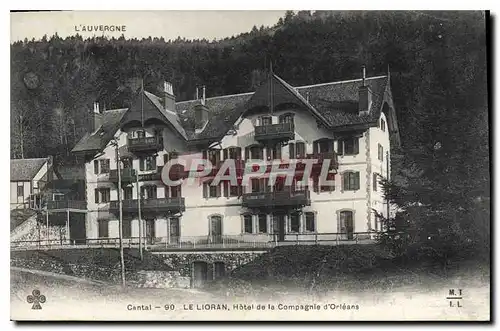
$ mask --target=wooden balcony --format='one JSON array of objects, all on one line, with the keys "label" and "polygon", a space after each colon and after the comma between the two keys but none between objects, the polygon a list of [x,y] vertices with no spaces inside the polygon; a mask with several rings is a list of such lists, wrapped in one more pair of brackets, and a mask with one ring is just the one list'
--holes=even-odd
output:
[{"label": "wooden balcony", "polygon": [[255,140],[260,142],[279,141],[284,141],[293,140],[295,136],[294,123],[290,122],[288,123],[283,123],[267,125],[259,126],[255,126]]},{"label": "wooden balcony", "polygon": [[[120,170],[121,179],[122,183],[131,183],[136,181],[136,170],[131,168],[125,168]],[[109,180],[114,183],[118,183],[118,170],[116,169],[112,169],[114,170],[110,170],[109,176]]]},{"label": "wooden balcony", "polygon": [[51,201],[46,201],[47,210],[53,211],[60,210],[86,210],[87,208],[86,201],[74,200],[55,200]]},{"label": "wooden balcony", "polygon": [[163,149],[163,139],[160,137],[143,137],[141,138],[132,138],[128,139],[128,147],[129,151],[134,153],[141,152],[157,152]]},{"label": "wooden balcony", "polygon": [[[168,198],[146,199],[141,200],[141,212],[180,212],[185,211],[185,198],[179,197],[172,198]],[[138,200],[122,200],[122,211],[125,213],[138,213]],[[118,201],[111,201],[109,205],[109,211],[116,215],[119,213],[119,205]]]},{"label": "wooden balcony", "polygon": [[291,208],[304,206],[306,205],[310,205],[310,195],[309,190],[293,191],[286,190],[288,191],[270,192],[256,192],[243,194],[242,206],[250,208],[258,208],[289,207]]}]

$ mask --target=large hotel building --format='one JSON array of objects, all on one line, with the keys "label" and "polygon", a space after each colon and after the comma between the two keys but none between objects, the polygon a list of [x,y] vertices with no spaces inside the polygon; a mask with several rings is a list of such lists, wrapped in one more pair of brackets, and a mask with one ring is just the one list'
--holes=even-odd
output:
[{"label": "large hotel building", "polygon": [[[373,238],[372,232],[382,230],[377,214],[387,215],[388,210],[379,181],[390,174],[390,145],[399,143],[398,127],[390,85],[390,75],[365,77],[364,70],[359,79],[294,87],[272,72],[255,92],[205,98],[205,87],[201,88],[195,100],[176,102],[173,85],[165,81],[162,96],[141,89],[131,106],[127,108],[101,111],[97,102],[91,112],[89,131],[72,150],[85,165],[85,188],[79,196],[73,195],[47,204],[52,216],[60,213],[66,218],[69,238],[73,244],[109,243],[114,244],[119,236],[119,216],[118,187],[121,186],[123,237],[126,242],[136,243],[141,232],[147,245],[171,248],[219,245],[230,247],[308,242],[354,241]],[[191,185],[167,186],[161,176],[163,165],[174,158],[185,159],[203,158],[210,161],[214,168],[212,173]],[[296,164],[296,177],[289,186],[279,177],[273,185],[269,185],[269,174],[251,179],[247,185],[241,181],[241,174],[249,160],[261,160],[270,164],[278,160],[285,167],[290,164]],[[236,185],[227,181],[211,186],[213,176],[226,159],[234,159],[239,178]],[[306,185],[301,180],[304,159],[318,160]],[[327,180],[334,181],[335,185],[323,185],[319,169],[329,160]],[[173,170],[176,175],[186,175],[190,171]]]}]

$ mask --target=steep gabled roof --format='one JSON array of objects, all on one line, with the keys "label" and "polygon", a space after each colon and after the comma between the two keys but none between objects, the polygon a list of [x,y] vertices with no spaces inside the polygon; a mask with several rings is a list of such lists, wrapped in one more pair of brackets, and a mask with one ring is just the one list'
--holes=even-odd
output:
[{"label": "steep gabled roof", "polygon": [[48,158],[33,158],[29,159],[10,159],[10,181],[31,181],[37,174],[44,164],[48,162]]},{"label": "steep gabled roof", "polygon": [[[369,114],[360,116],[358,111],[359,93],[359,88],[362,84],[362,79],[326,83],[296,87],[292,86],[276,75],[270,75],[268,79],[257,91],[239,94],[207,98],[205,104],[208,109],[209,121],[201,133],[195,133],[195,122],[194,107],[201,101],[195,100],[176,102],[176,113],[164,109],[160,98],[154,94],[144,91],[146,97],[156,109],[172,126],[183,138],[189,141],[203,140],[216,141],[223,137],[227,132],[242,115],[251,108],[260,105],[267,105],[268,92],[266,84],[273,84],[274,92],[279,91],[283,100],[289,100],[302,105],[328,128],[337,129],[347,128],[353,126],[360,126],[372,125],[378,121],[384,101],[388,102],[392,109],[392,97],[390,89],[388,76],[367,77],[365,81],[372,91],[372,105]],[[95,150],[103,149],[119,128],[121,120],[125,120],[127,108],[105,112],[102,129],[105,133],[99,131],[82,138],[72,151]],[[114,115],[108,112],[115,112]]]},{"label": "steep gabled roof", "polygon": [[103,112],[102,126],[94,132],[84,135],[71,151],[73,152],[96,151],[102,151],[113,137],[119,128],[120,121],[127,110],[128,108],[109,110]]},{"label": "steep gabled roof", "polygon": [[177,113],[166,109],[161,105],[161,99],[155,95],[149,92],[144,91],[145,96],[150,100],[157,109],[167,120],[182,137],[187,140],[188,138],[186,133],[184,129],[181,124],[179,117]]},{"label": "steep gabled roof", "polygon": [[[388,81],[387,76],[368,77],[365,81],[372,91],[372,106],[369,114],[360,116],[358,110],[359,88],[362,84],[362,79],[327,83],[297,87],[293,87],[277,76],[273,74],[273,83],[278,84],[290,94],[295,96],[298,102],[302,103],[314,116],[322,121],[328,127],[333,129],[343,127],[373,124],[379,119],[386,91]],[[207,98],[206,105],[209,110],[209,120],[204,130],[198,134],[194,134],[194,107],[198,100],[183,101],[176,104],[177,111],[184,127],[189,134],[189,139],[207,139],[218,140],[229,130],[237,119],[248,109],[265,102],[267,87],[265,82],[256,92]]]}]

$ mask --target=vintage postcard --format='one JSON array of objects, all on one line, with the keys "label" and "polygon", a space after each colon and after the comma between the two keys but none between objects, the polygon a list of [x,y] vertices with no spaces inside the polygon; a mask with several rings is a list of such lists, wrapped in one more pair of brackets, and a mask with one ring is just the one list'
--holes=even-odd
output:
[{"label": "vintage postcard", "polygon": [[482,11],[103,11],[11,12],[10,205],[10,230],[11,319],[15,321],[77,320],[82,321],[194,321],[199,320],[238,321],[491,321],[489,112],[487,70],[489,13]]}]

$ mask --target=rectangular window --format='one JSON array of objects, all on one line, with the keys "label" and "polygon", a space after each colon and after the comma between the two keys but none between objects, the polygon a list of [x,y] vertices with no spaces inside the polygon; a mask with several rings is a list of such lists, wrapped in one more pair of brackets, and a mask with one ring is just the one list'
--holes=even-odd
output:
[{"label": "rectangular window", "polygon": [[156,170],[156,157],[154,156],[147,156],[145,159],[145,170],[148,171],[152,170]]},{"label": "rectangular window", "polygon": [[359,138],[355,137],[354,137],[352,138],[351,138],[343,140],[343,153],[346,155],[355,155],[359,153]]},{"label": "rectangular window", "polygon": [[24,186],[19,186],[18,184],[17,189],[17,196],[19,197],[23,197],[24,195],[24,189],[23,191]]},{"label": "rectangular window", "polygon": [[299,214],[295,213],[294,213],[290,215],[290,231],[298,233],[300,230],[300,218]]},{"label": "rectangular window", "polygon": [[235,148],[228,148],[228,158],[230,159],[237,160],[241,159],[241,148],[237,147]]},{"label": "rectangular window", "polygon": [[132,187],[124,187],[123,190],[123,199],[125,200],[129,200],[133,199],[132,194]]},{"label": "rectangular window", "polygon": [[261,192],[260,181],[260,180],[256,178],[252,178],[254,179],[251,179],[252,192]]},{"label": "rectangular window", "polygon": [[272,147],[273,148],[268,149],[269,154],[267,159],[280,160],[282,156],[281,153],[282,150],[281,145],[278,144]]},{"label": "rectangular window", "polygon": [[212,198],[218,197],[219,187],[220,184],[216,186],[214,185],[209,184],[209,197]]},{"label": "rectangular window", "polygon": [[250,148],[250,159],[258,160],[262,160],[263,158],[263,149],[259,146],[254,146]]},{"label": "rectangular window", "polygon": [[130,238],[131,236],[131,220],[129,219],[123,219],[122,222],[122,231],[123,238]]},{"label": "rectangular window", "polygon": [[380,127],[383,132],[385,132],[386,124],[384,120],[382,118],[380,121],[381,126],[380,124]]},{"label": "rectangular window", "polygon": [[259,214],[258,217],[258,232],[261,233],[267,233],[267,215],[263,214]]},{"label": "rectangular window", "polygon": [[98,237],[101,238],[108,238],[109,236],[109,225],[108,220],[99,220],[98,233]]},{"label": "rectangular window", "polygon": [[376,173],[374,173],[373,176],[373,190],[376,191],[377,191],[378,178],[378,174]]},{"label": "rectangular window", "polygon": [[305,158],[306,155],[305,150],[305,143],[303,142],[298,142],[295,144],[296,152],[296,157],[297,159],[301,159]]},{"label": "rectangular window", "polygon": [[306,212],[305,215],[305,231],[310,232],[315,232],[316,227],[315,226],[315,213],[311,212]]},{"label": "rectangular window", "polygon": [[145,136],[145,131],[143,130],[140,130],[136,131],[136,134],[137,138],[144,138]]},{"label": "rectangular window", "polygon": [[100,189],[95,189],[95,203],[105,203],[110,201],[110,188],[98,188]]},{"label": "rectangular window", "polygon": [[381,161],[383,161],[383,146],[380,144],[378,144],[378,159]]},{"label": "rectangular window", "polygon": [[262,116],[261,119],[261,126],[271,125],[272,123],[272,118],[269,116]]},{"label": "rectangular window", "polygon": [[360,175],[359,177],[359,172],[345,172],[343,176],[343,182],[344,190],[348,191],[349,190],[358,190],[359,188],[359,181]]},{"label": "rectangular window", "polygon": [[229,192],[229,196],[231,197],[240,196],[242,192],[242,186],[230,186]]},{"label": "rectangular window", "polygon": [[220,150],[208,150],[208,161],[210,161],[213,166],[215,166],[219,163],[220,159]]},{"label": "rectangular window", "polygon": [[[170,197],[174,198],[181,197],[182,195],[181,186],[179,185],[177,186],[171,186],[170,189]],[[168,197],[169,189],[168,185],[166,188],[165,186],[165,196]]]},{"label": "rectangular window", "polygon": [[164,165],[168,163],[170,160],[170,158],[168,153],[165,153],[163,156],[163,163]]},{"label": "rectangular window", "polygon": [[244,215],[244,232],[247,233],[253,233],[253,228],[252,215],[246,214],[248,215]]},{"label": "rectangular window", "polygon": [[156,199],[157,197],[157,187],[154,185],[146,185],[141,187],[141,194],[142,198],[147,199]]},{"label": "rectangular window", "polygon": [[109,159],[105,159],[103,160],[99,160],[100,162],[100,173],[103,174],[109,173],[110,167],[110,161]]},{"label": "rectangular window", "polygon": [[94,160],[94,174],[99,174],[99,160]]},{"label": "rectangular window", "polygon": [[330,152],[333,148],[333,142],[330,140],[325,139],[318,142],[318,152],[321,153]]}]

